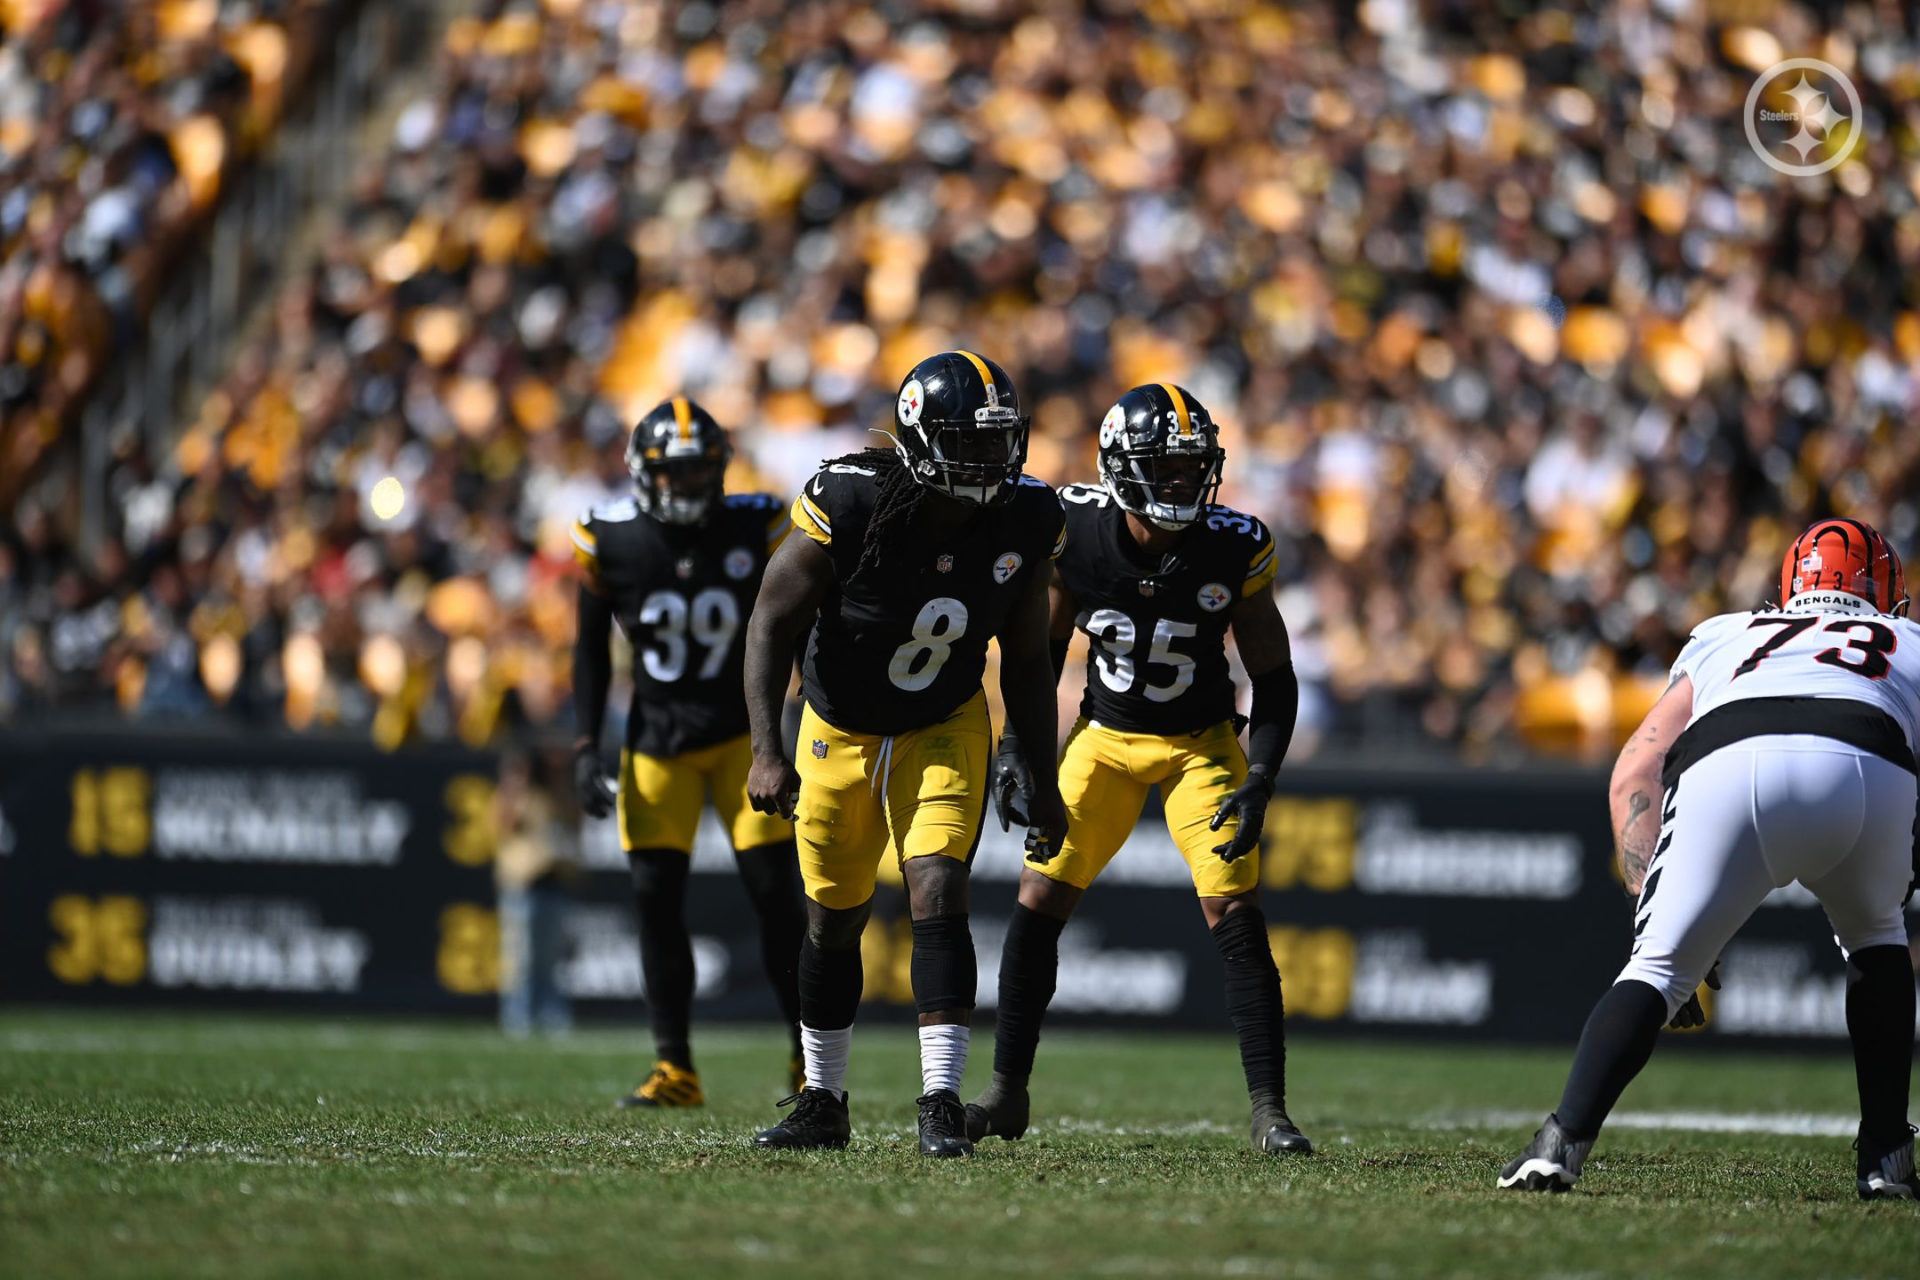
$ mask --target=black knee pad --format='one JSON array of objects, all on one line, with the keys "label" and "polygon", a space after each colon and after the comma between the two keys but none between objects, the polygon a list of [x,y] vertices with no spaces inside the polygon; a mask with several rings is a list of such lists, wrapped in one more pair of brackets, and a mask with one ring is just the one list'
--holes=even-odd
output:
[{"label": "black knee pad", "polygon": [[913,942],[911,976],[917,1010],[922,1013],[974,1008],[978,977],[976,957],[966,914],[947,914],[912,921]]},{"label": "black knee pad", "polygon": [[1262,970],[1276,970],[1267,933],[1267,924],[1261,909],[1250,904],[1229,912],[1210,932],[1223,961],[1229,968],[1246,965]]},{"label": "black knee pad", "polygon": [[652,848],[632,850],[627,853],[633,890],[644,898],[672,897],[683,900],[690,872],[690,855],[677,850]]}]

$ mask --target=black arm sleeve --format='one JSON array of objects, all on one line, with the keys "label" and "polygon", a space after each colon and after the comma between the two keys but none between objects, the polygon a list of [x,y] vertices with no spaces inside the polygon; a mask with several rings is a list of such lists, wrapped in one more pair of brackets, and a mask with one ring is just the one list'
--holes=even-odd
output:
[{"label": "black arm sleeve", "polygon": [[[1067,637],[1049,637],[1049,650],[1056,687],[1065,667],[1071,640],[1071,635]],[[998,749],[1002,751],[1019,751],[1019,743],[1010,723],[1004,726],[1000,738]]]},{"label": "black arm sleeve", "polygon": [[1250,772],[1261,772],[1271,781],[1284,759],[1293,734],[1298,713],[1299,685],[1293,665],[1289,662],[1276,669],[1251,678],[1252,692],[1248,754]]},{"label": "black arm sleeve", "polygon": [[598,745],[612,673],[610,646],[612,624],[612,603],[583,584],[578,597],[577,634],[573,660],[573,698],[580,739]]}]

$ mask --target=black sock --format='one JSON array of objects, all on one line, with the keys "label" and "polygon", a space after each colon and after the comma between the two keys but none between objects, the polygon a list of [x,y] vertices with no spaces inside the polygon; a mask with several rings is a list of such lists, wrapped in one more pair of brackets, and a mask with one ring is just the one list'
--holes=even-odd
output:
[{"label": "black sock", "polygon": [[995,1036],[994,1072],[997,1077],[1023,1085],[1031,1074],[1044,1015],[1056,989],[1059,939],[1067,921],[1036,912],[1016,901],[1005,939],[999,970]]},{"label": "black sock", "polygon": [[850,1027],[854,1022],[863,988],[863,967],[859,943],[844,949],[829,949],[818,946],[810,933],[804,939],[799,953],[798,972],[798,1004],[801,1022],[816,1030],[837,1030]]},{"label": "black sock", "polygon": [[1596,1003],[1584,1028],[1556,1115],[1559,1125],[1578,1140],[1595,1138],[1625,1088],[1645,1066],[1651,1055],[1660,1029],[1669,1017],[1665,997],[1649,983],[1631,979],[1615,983]]},{"label": "black sock", "polygon": [[803,896],[793,840],[736,852],[736,862],[759,921],[762,960],[769,981],[789,1028],[793,1054],[799,1055],[799,1013],[798,963],[805,927]]},{"label": "black sock", "polygon": [[957,913],[912,920],[913,941],[910,966],[910,975],[917,1011],[924,1014],[973,1009],[977,992],[977,961],[966,913]]},{"label": "black sock", "polygon": [[1845,1013],[1855,1061],[1862,1133],[1876,1140],[1901,1139],[1906,1133],[1913,1056],[1916,1001],[1913,970],[1907,948],[1886,944],[1857,951],[1849,958]]},{"label": "black sock", "polygon": [[1226,915],[1211,931],[1224,966],[1226,1003],[1238,1040],[1249,1097],[1284,1105],[1285,1047],[1280,975],[1272,955],[1263,913],[1256,907],[1244,905]]},{"label": "black sock", "polygon": [[684,909],[690,856],[674,850],[646,849],[629,852],[639,929],[639,948],[657,1057],[683,1069],[691,1070],[690,1021],[695,976],[691,942]]}]

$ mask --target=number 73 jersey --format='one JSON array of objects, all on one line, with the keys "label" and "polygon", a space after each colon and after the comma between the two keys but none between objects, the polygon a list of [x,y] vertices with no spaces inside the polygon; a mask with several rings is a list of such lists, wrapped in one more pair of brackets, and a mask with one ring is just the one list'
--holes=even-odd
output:
[{"label": "number 73 jersey", "polygon": [[[1720,614],[1698,625],[1672,667],[1673,678],[1688,675],[1693,685],[1693,722],[1722,705],[1744,699],[1790,697],[1839,698],[1867,703],[1888,713],[1902,729],[1910,746],[1920,751],[1920,625],[1906,618],[1878,613],[1866,607],[1856,611],[1795,609],[1791,601],[1784,610]],[[1780,733],[1796,732],[1789,724]]]},{"label": "number 73 jersey", "polygon": [[748,732],[742,678],[745,629],[769,556],[792,529],[783,503],[765,493],[727,494],[699,525],[668,525],[642,513],[632,498],[596,507],[573,527],[574,554],[586,573],[588,587],[610,600],[616,621],[633,646],[633,697],[625,744],[635,752],[665,758],[716,744]]},{"label": "number 73 jersey", "polygon": [[1056,571],[1078,607],[1076,626],[1090,638],[1090,661],[1081,714],[1088,720],[1120,731],[1164,735],[1189,734],[1226,721],[1235,713],[1235,696],[1224,646],[1234,604],[1271,586],[1276,572],[1276,548],[1271,534],[1260,520],[1221,505],[1210,506],[1163,557],[1148,558],[1127,528],[1125,513],[1102,486],[1075,484],[1059,490],[1067,516],[1067,544]]}]

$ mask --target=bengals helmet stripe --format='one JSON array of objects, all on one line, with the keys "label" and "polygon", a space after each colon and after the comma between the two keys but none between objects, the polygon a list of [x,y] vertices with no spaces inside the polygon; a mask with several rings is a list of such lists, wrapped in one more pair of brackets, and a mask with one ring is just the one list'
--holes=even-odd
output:
[{"label": "bengals helmet stripe", "polygon": [[1903,570],[1898,557],[1876,529],[1851,518],[1832,518],[1814,523],[1792,543],[1782,564],[1781,599],[1783,604],[1795,595],[1827,589],[1858,596],[1883,613],[1902,613],[1908,604]]}]

